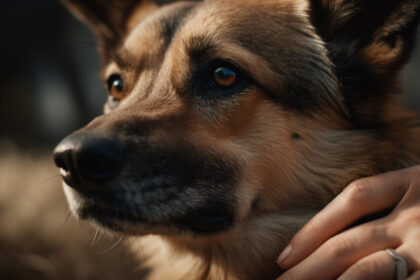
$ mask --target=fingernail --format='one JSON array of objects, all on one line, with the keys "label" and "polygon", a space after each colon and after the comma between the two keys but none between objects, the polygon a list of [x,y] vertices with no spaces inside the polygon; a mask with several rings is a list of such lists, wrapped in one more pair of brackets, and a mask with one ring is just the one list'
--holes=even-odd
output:
[{"label": "fingernail", "polygon": [[281,267],[284,262],[289,256],[292,250],[292,249],[291,245],[288,245],[282,252],[278,258],[277,260],[277,264]]}]

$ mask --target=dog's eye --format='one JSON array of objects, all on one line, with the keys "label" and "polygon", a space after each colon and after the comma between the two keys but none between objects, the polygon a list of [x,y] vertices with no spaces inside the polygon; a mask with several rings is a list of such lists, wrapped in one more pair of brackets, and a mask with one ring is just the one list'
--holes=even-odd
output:
[{"label": "dog's eye", "polygon": [[241,78],[241,71],[236,66],[229,62],[223,61],[216,61],[211,63],[209,69],[209,75],[210,77],[208,83],[210,89],[215,90],[227,90],[232,88],[236,86],[240,82]]},{"label": "dog's eye", "polygon": [[112,74],[108,79],[106,83],[107,83],[108,90],[109,94],[109,103],[111,108],[114,108],[122,98],[123,96],[123,82],[122,77],[118,74]]},{"label": "dog's eye", "polygon": [[121,76],[117,74],[113,74],[108,78],[107,83],[109,92],[116,100],[120,100],[122,97],[123,86],[123,82]]},{"label": "dog's eye", "polygon": [[224,67],[222,66],[217,68],[216,68],[212,74],[212,78],[214,83],[222,88],[228,88],[234,86],[238,77],[238,73],[233,69],[228,67]]},{"label": "dog's eye", "polygon": [[221,59],[215,59],[208,64],[207,73],[205,74],[207,82],[206,86],[202,89],[207,89],[207,91],[202,91],[202,95],[204,93],[210,97],[213,96],[224,96],[226,97],[241,92],[249,86],[249,81],[248,77],[242,69],[233,62]]}]

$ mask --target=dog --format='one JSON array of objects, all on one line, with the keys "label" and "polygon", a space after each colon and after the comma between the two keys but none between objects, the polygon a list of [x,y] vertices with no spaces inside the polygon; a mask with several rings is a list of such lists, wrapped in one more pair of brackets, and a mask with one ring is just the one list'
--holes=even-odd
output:
[{"label": "dog", "polygon": [[273,279],[282,273],[275,261],[277,256],[294,234],[316,213],[353,181],[359,178],[414,165],[420,163],[420,128],[414,114],[400,105],[397,98],[399,91],[398,72],[409,59],[414,46],[420,11],[420,0],[371,1],[367,0],[217,0],[184,2],[172,1],[62,0],[77,17],[89,25],[96,35],[103,64],[102,76],[109,95],[102,115],[63,140],[54,150],[54,158],[64,180],[64,188],[71,210],[76,216],[101,228],[130,238],[131,247],[139,256],[141,265],[149,269],[147,279]]}]

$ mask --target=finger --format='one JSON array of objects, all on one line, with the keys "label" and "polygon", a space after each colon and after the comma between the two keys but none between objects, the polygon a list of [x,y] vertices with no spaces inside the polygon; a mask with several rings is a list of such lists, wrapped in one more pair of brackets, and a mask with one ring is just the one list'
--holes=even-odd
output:
[{"label": "finger", "polygon": [[401,246],[395,250],[406,262],[407,268],[409,274],[414,272],[415,271],[420,270],[420,245],[417,238],[414,241],[405,243]]},{"label": "finger", "polygon": [[399,239],[388,235],[387,225],[388,221],[384,218],[376,221],[364,224],[348,230],[333,237],[327,241],[308,257],[301,262],[284,273],[279,279],[283,280],[290,279],[300,280],[307,279],[313,279],[313,275],[322,275],[324,279],[334,279],[359,260],[375,252],[391,247],[396,247],[399,243]]},{"label": "finger", "polygon": [[337,280],[369,280],[374,279],[393,280],[395,273],[395,260],[391,257],[387,251],[383,250],[372,254],[360,260],[343,273]]},{"label": "finger", "polygon": [[399,203],[396,208],[397,209],[411,207],[417,205],[419,200],[420,194],[420,165],[418,165],[407,169],[410,173],[410,185],[408,190],[405,195],[405,196]]},{"label": "finger", "polygon": [[397,204],[405,194],[410,183],[410,176],[404,175],[409,171],[405,170],[391,172],[372,177],[357,180],[351,184],[325,208],[313,218],[295,236],[279,257],[277,262],[282,268],[286,269],[295,265],[311,253],[329,238],[341,231],[362,217],[388,208]]},{"label": "finger", "polygon": [[420,280],[420,271],[415,271],[417,272],[414,272],[411,276],[406,279],[408,280]]}]

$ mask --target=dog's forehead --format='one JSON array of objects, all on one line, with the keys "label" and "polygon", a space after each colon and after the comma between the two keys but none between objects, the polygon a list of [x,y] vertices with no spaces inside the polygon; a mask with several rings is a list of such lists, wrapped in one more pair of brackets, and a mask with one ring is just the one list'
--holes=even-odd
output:
[{"label": "dog's forehead", "polygon": [[262,30],[269,30],[272,28],[280,28],[285,25],[289,24],[288,19],[295,18],[306,17],[308,6],[307,0],[264,0],[260,1],[250,0],[232,0],[228,1],[218,0],[211,0],[202,3],[189,18],[186,25],[191,31],[204,30],[207,32],[219,33],[240,31],[258,28],[262,28]]},{"label": "dog's forehead", "polygon": [[[230,1],[212,0],[201,2],[180,2],[159,9],[139,23],[129,34],[126,38],[122,48],[124,52],[128,52],[130,60],[142,57],[148,57],[161,56],[166,50],[175,37],[187,43],[189,39],[199,36],[210,38],[214,43],[231,41],[243,45],[248,48],[256,47],[261,45],[261,35],[268,37],[275,35],[274,37],[282,40],[285,46],[293,37],[289,34],[291,29],[300,29],[305,23],[307,4],[306,0],[282,0],[270,1],[236,0]],[[277,49],[281,48],[281,42],[275,42]]]},{"label": "dog's forehead", "polygon": [[120,48],[117,51],[117,57],[120,57],[128,62],[140,61],[144,59],[156,57],[161,55],[169,45],[173,38],[173,37],[179,26],[188,15],[192,9],[197,4],[189,2],[180,2],[158,9],[142,20],[135,26],[131,29]]}]

